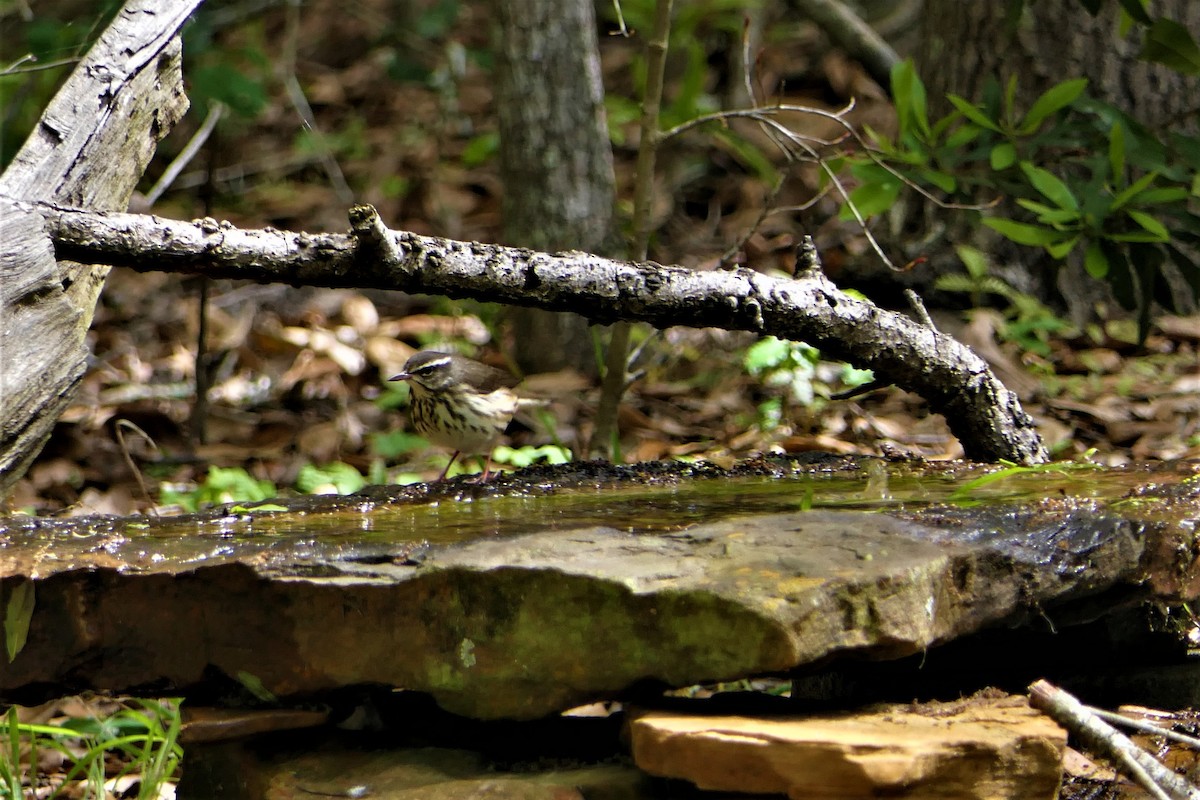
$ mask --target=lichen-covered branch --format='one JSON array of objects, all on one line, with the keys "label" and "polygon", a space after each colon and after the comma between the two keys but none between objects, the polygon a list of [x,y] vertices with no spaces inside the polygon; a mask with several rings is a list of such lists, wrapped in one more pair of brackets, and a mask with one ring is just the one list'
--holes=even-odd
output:
[{"label": "lichen-covered branch", "polygon": [[701,272],[675,266],[618,261],[575,251],[555,254],[392,231],[387,234],[395,248],[380,246],[380,225],[373,207],[352,209],[350,234],[310,234],[273,230],[243,230],[211,220],[185,222],[140,215],[90,212],[45,206],[40,207],[59,257],[129,267],[141,271],[191,272],[219,277],[310,286],[390,289],[582,313],[598,324],[621,320],[644,321],[661,328],[680,325],[742,330],[809,342],[828,356],[874,370],[878,377],[924,396],[934,410],[943,414],[971,459],[1039,463],[1047,458],[1031,419],[978,355],[956,340],[905,317],[843,293],[822,275],[810,270],[797,279],[776,278],[748,270]]}]

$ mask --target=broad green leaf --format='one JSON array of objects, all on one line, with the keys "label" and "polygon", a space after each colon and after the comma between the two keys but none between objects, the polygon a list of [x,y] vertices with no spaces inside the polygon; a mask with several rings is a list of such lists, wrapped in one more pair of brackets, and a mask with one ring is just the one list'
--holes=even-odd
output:
[{"label": "broad green leaf", "polygon": [[499,147],[499,133],[495,131],[488,131],[470,140],[463,149],[461,156],[464,166],[473,167],[479,166],[489,161],[497,154]]},{"label": "broad green leaf", "polygon": [[1149,187],[1149,186],[1158,176],[1158,172],[1152,172],[1145,175],[1123,190],[1115,195],[1109,206],[1109,211],[1115,211],[1120,209],[1130,202],[1141,192]]},{"label": "broad green leaf", "polygon": [[757,375],[767,370],[775,368],[786,361],[791,348],[788,342],[769,335],[749,347],[743,356],[743,365],[750,375]]},{"label": "broad green leaf", "polygon": [[1010,142],[1003,142],[993,147],[989,155],[989,162],[992,169],[998,171],[1006,169],[1016,162],[1017,154],[1015,146]]},{"label": "broad green leaf", "polygon": [[768,183],[774,183],[778,176],[778,171],[761,148],[752,144],[729,129],[719,129],[714,132],[714,138],[728,146],[735,157],[741,161],[743,165],[756,173],[759,178]]},{"label": "broad green leaf", "polygon": [[1191,196],[1200,197],[1200,171],[1193,176],[1191,187]]},{"label": "broad green leaf", "polygon": [[1025,161],[1019,165],[1033,187],[1057,206],[1064,209],[1079,210],[1079,203],[1065,183],[1048,171]]},{"label": "broad green leaf", "polygon": [[244,670],[238,670],[235,676],[238,682],[251,694],[258,700],[268,703],[277,703],[278,699],[266,686],[260,678],[254,674]]},{"label": "broad green leaf", "polygon": [[891,73],[892,94],[901,131],[918,131],[924,134],[929,134],[926,93],[924,85],[920,79],[911,60],[906,60],[895,65]]},{"label": "broad green leaf", "polygon": [[1160,243],[1165,240],[1158,235],[1147,231],[1132,231],[1134,232],[1104,234],[1106,239],[1113,242],[1136,243]]},{"label": "broad green leaf", "polygon": [[1057,226],[1078,223],[1080,219],[1080,213],[1075,210],[1053,208],[1049,206],[1022,198],[1016,201],[1020,206],[1038,215],[1038,221],[1044,223]]},{"label": "broad green leaf", "polygon": [[1074,102],[1088,85],[1088,79],[1080,78],[1062,82],[1052,87],[1045,92],[1035,101],[1026,114],[1020,128],[1021,132],[1027,134],[1034,132],[1045,119]]},{"label": "broad green leaf", "polygon": [[936,141],[941,140],[947,130],[953,125],[961,119],[961,115],[956,112],[950,112],[938,120],[932,125],[931,132],[931,141]]},{"label": "broad green leaf", "polygon": [[852,205],[865,220],[890,208],[898,197],[902,184],[897,180],[888,182],[863,184],[852,191],[849,196],[849,202],[843,206],[839,213],[839,219],[846,220],[854,220],[854,214],[850,207]]},{"label": "broad green leaf", "polygon": [[343,462],[334,462],[320,467],[307,463],[301,467],[295,481],[297,489],[306,494],[350,494],[358,491],[366,485],[366,480],[356,468]]},{"label": "broad green leaf", "polygon": [[35,583],[31,580],[22,580],[13,585],[5,607],[4,623],[6,651],[10,664],[23,648],[27,640],[28,631],[35,605]]},{"label": "broad green leaf", "polygon": [[1012,241],[1020,244],[1032,246],[1047,246],[1062,239],[1061,233],[1051,228],[1019,222],[1005,218],[989,217],[983,219],[983,223]]},{"label": "broad green leaf", "polygon": [[1181,186],[1172,186],[1153,189],[1149,189],[1138,194],[1133,200],[1139,206],[1153,205],[1177,202],[1186,199],[1189,195],[1188,190]]},{"label": "broad green leaf", "polygon": [[1150,25],[1152,21],[1146,9],[1145,0],[1119,0],[1122,10],[1134,21],[1143,25]]},{"label": "broad green leaf", "polygon": [[1146,34],[1140,58],[1144,60],[1161,63],[1183,74],[1192,75],[1200,74],[1200,47],[1185,27],[1174,21],[1164,18],[1159,18],[1154,20]]},{"label": "broad green leaf", "polygon": [[948,94],[947,98],[968,120],[981,127],[998,133],[1002,133],[1000,126],[992,120],[979,108],[965,99],[955,94]]},{"label": "broad green leaf", "polygon": [[980,278],[988,274],[988,270],[987,257],[983,252],[976,248],[966,245],[956,245],[955,251],[966,269],[967,273],[973,277]]},{"label": "broad green leaf", "polygon": [[1109,146],[1109,164],[1113,181],[1121,181],[1124,173],[1126,154],[1126,149],[1124,127],[1121,123],[1117,123],[1110,129]]},{"label": "broad green leaf", "polygon": [[[896,149],[894,144],[888,136],[876,130],[870,126],[864,124],[863,129],[867,137],[875,146],[879,150],[885,155],[890,155],[894,153]],[[833,169],[837,172],[837,167]]]},{"label": "broad green leaf", "polygon": [[1165,242],[1170,240],[1170,233],[1164,225],[1148,213],[1134,209],[1127,209],[1126,214],[1145,230],[1151,234],[1157,237],[1156,241],[1161,241]]},{"label": "broad green leaf", "polygon": [[1103,249],[1098,241],[1091,241],[1086,249],[1084,265],[1086,270],[1093,278],[1102,279],[1107,276],[1109,269],[1109,264]]},{"label": "broad green leaf", "polygon": [[946,148],[953,150],[962,148],[976,139],[984,130],[975,124],[968,123],[961,126],[954,130],[946,139]]},{"label": "broad green leaf", "polygon": [[954,176],[944,172],[932,169],[919,169],[918,176],[923,180],[934,185],[946,193],[953,193],[957,187],[957,181]]},{"label": "broad green leaf", "polygon": [[1080,237],[1076,235],[1067,240],[1046,246],[1046,250],[1051,256],[1057,260],[1062,260],[1072,251],[1078,242]]}]

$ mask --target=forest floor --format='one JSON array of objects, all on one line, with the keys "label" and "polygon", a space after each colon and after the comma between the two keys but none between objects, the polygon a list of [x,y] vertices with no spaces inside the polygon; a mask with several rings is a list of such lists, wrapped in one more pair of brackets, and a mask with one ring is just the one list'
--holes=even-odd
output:
[{"label": "forest floor", "polygon": [[[91,330],[93,364],[51,439],[10,500],[10,508],[39,513],[126,513],[229,497],[213,469],[235,469],[234,493],[252,476],[264,493],[354,488],[344,464],[371,482],[431,479],[447,457],[406,433],[405,390],[385,382],[417,348],[449,346],[503,367],[509,334],[501,307],[396,293],[335,291],[219,282],[115,270],[109,278]],[[209,55],[268,51],[285,32],[297,42],[294,68],[324,138],[307,131],[280,81],[248,59],[238,69],[260,79],[266,107],[252,120],[238,118],[155,206],[154,213],[184,219],[210,215],[242,226],[342,231],[352,202],[372,202],[393,228],[470,240],[501,241],[500,184],[496,169],[495,126],[486,60],[488,26],[482,9],[464,4],[410,64],[393,48],[360,48],[377,2],[345,16],[318,2],[291,29],[278,9],[257,22],[218,29]],[[631,461],[688,457],[727,463],[758,452],[819,450],[948,459],[962,452],[944,422],[917,396],[890,388],[843,400],[828,399],[862,379],[844,365],[822,362],[811,351],[717,330],[641,330],[644,377],[633,386],[620,412],[622,459]],[[1163,318],[1143,346],[1134,344],[1131,324],[1118,321],[1074,331],[1048,313],[1030,321],[1005,308],[938,312],[939,325],[979,350],[1022,399],[1056,458],[1090,456],[1103,463],[1200,456],[1196,409],[1200,404],[1200,319]],[[815,164],[785,166],[754,128],[741,128],[737,138],[698,131],[664,148],[654,206],[660,229],[650,257],[659,262],[713,270],[730,251],[738,263],[763,271],[788,271],[800,236],[812,232],[835,282],[846,264],[870,259],[861,230],[837,217],[837,202],[827,195],[799,212],[822,188]],[[759,85],[785,87],[777,99],[832,109],[854,99],[853,124],[885,130],[893,123],[885,92],[808,25],[772,37],[755,63]],[[550,443],[581,453],[599,392],[596,381],[579,373],[527,376],[525,391],[552,401],[546,412],[518,419],[511,428],[512,464]],[[619,197],[630,197],[637,129],[626,111],[639,41],[609,36],[601,45],[611,113]],[[165,143],[147,186],[196,130],[203,115],[199,106]],[[206,409],[196,405],[200,293],[206,295]],[[709,48],[703,96],[719,100],[731,81]],[[669,70],[668,113],[680,112],[690,61]],[[834,138],[827,119],[814,117],[790,123],[813,138]],[[352,189],[352,199],[330,187],[333,161]],[[212,165],[211,205],[202,203],[207,163]],[[887,249],[903,250],[879,225],[875,231]],[[771,167],[786,178],[772,200]],[[790,212],[763,214],[765,203]],[[396,80],[402,66],[417,79]]]}]

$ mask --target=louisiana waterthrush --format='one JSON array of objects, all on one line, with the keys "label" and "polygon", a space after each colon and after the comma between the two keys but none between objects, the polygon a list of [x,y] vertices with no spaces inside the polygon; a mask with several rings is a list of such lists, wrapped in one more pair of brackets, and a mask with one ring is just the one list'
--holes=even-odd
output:
[{"label": "louisiana waterthrush", "polygon": [[487,459],[482,481],[486,481],[490,473],[492,447],[503,434],[518,407],[518,396],[511,390],[519,380],[510,374],[459,355],[432,351],[419,351],[407,360],[403,372],[389,379],[393,381],[408,381],[411,388],[410,417],[414,430],[435,444],[450,448],[455,451],[439,479],[444,479],[458,455],[484,453]]}]

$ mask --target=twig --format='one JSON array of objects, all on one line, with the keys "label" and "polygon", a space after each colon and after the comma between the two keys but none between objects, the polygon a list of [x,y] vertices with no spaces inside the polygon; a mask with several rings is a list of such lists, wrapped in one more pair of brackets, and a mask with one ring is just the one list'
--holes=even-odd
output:
[{"label": "twig", "polygon": [[908,301],[910,306],[917,318],[931,330],[938,330],[936,325],[930,315],[920,296],[913,289],[909,288],[904,291],[905,296]]},{"label": "twig", "polygon": [[1168,728],[1164,728],[1151,722],[1088,706],[1087,710],[1104,720],[1108,722],[1129,727],[1139,731],[1148,733],[1187,745],[1200,751],[1200,738],[1182,734]]},{"label": "twig", "polygon": [[150,208],[174,182],[195,157],[207,141],[224,113],[225,106],[218,102],[214,102],[201,126],[175,159],[170,163],[157,182],[145,195],[146,208]]},{"label": "twig", "polygon": [[722,255],[718,263],[718,269],[735,269],[738,265],[734,260],[739,252],[743,249],[749,240],[760,227],[765,219],[775,210],[773,204],[784,186],[786,175],[780,174],[763,202],[763,206],[756,220],[743,233]]},{"label": "twig", "polygon": [[818,24],[832,40],[850,55],[860,61],[875,81],[885,88],[889,87],[891,70],[901,60],[893,48],[868,24],[858,16],[844,3],[837,0],[792,0],[792,5]]},{"label": "twig", "polygon": [[339,201],[344,204],[354,203],[355,198],[334,155],[328,139],[318,125],[311,106],[296,76],[296,52],[299,33],[299,0],[288,0],[284,54],[281,60],[280,76],[294,109],[314,139],[324,171]]},{"label": "twig", "polygon": [[[657,150],[664,138],[660,130],[660,112],[668,47],[673,0],[657,0],[653,29],[647,44],[647,79],[642,105],[634,197],[632,258],[643,262],[647,257],[652,227],[654,174]],[[629,384],[628,366],[631,323],[620,320],[614,324],[605,358],[605,370],[595,417],[595,426],[587,449],[592,452],[608,445],[608,440],[617,441],[617,415],[620,402]]]},{"label": "twig", "polygon": [[1029,687],[1031,705],[1047,714],[1061,725],[1077,735],[1092,749],[1113,761],[1157,800],[1200,800],[1200,790],[1184,778],[1174,773],[1119,732],[1093,714],[1075,697],[1044,680],[1039,680]]},{"label": "twig", "polygon": [[124,460],[137,482],[152,514],[157,515],[157,509],[145,483],[140,469],[135,465],[124,438],[123,430],[127,428],[141,436],[153,449],[155,453],[161,456],[161,452],[155,442],[147,433],[134,423],[126,419],[119,419],[115,422],[114,429]]}]

